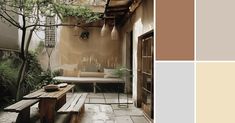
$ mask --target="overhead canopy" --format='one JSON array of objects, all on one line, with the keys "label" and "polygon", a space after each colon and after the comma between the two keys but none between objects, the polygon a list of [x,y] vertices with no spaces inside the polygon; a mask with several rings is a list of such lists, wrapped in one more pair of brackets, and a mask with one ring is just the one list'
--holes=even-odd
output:
[{"label": "overhead canopy", "polygon": [[19,51],[20,47],[18,37],[18,28],[11,26],[9,26],[9,24],[4,23],[0,21],[0,50],[10,50]]}]

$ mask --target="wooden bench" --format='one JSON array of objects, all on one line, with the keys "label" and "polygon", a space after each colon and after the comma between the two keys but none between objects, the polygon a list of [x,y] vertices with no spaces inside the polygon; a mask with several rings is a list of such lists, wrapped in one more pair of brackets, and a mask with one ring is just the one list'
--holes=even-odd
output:
[{"label": "wooden bench", "polygon": [[34,100],[22,100],[16,103],[5,108],[4,107],[4,111],[11,112],[15,112],[19,113],[17,118],[16,123],[26,123],[30,121],[30,106],[31,106],[38,102],[40,100],[36,99],[32,99]]},{"label": "wooden bench", "polygon": [[78,123],[80,118],[78,117],[84,112],[85,108],[84,110],[85,106],[84,105],[87,95],[89,94],[85,93],[74,93],[72,97],[57,111],[58,113],[63,114],[69,113],[71,117],[70,119],[70,123]]}]

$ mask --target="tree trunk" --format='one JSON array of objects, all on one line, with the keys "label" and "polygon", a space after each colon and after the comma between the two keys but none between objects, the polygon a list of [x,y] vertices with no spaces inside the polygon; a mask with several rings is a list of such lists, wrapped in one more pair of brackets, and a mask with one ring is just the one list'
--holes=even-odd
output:
[{"label": "tree trunk", "polygon": [[21,90],[20,92],[21,88],[21,84],[24,78],[25,74],[25,72],[27,64],[27,60],[26,59],[22,59],[22,63],[18,74],[17,87],[16,97],[16,101],[19,101],[21,98],[21,92],[20,94]]},{"label": "tree trunk", "polygon": [[[27,28],[21,28],[22,32],[21,44],[21,48],[20,57],[22,61],[22,63],[20,67],[20,69],[18,75],[17,84],[16,99],[15,101],[19,101],[20,100],[21,84],[23,80],[25,74],[26,64],[25,50],[24,49],[25,45],[26,29]],[[22,18],[23,22],[23,27],[25,27],[25,22],[26,24],[25,17],[22,17],[23,19]]]},{"label": "tree trunk", "polygon": [[26,44],[25,44],[26,28],[23,28],[22,39],[21,54],[22,63],[18,74],[17,86],[16,101],[19,101],[20,100],[22,95],[21,94],[20,92],[22,92],[21,89],[21,85],[24,79],[26,71],[27,64],[27,60],[28,52],[29,47],[33,33],[34,29],[35,31],[36,26],[34,27],[30,30],[29,36],[28,36]]}]

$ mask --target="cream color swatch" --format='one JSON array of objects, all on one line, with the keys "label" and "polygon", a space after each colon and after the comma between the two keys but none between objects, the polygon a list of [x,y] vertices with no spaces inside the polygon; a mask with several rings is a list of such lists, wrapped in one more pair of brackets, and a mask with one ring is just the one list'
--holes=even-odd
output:
[{"label": "cream color swatch", "polygon": [[235,123],[235,63],[198,63],[196,69],[197,69],[196,76],[197,83],[196,88],[196,115],[197,123]]}]

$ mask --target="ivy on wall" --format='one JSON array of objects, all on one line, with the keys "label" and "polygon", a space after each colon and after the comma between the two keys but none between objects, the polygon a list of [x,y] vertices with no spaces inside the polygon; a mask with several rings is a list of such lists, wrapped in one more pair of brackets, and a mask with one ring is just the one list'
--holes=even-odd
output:
[{"label": "ivy on wall", "polygon": [[89,23],[100,19],[101,14],[100,13],[96,13],[94,12],[90,9],[85,6],[81,6],[79,5],[77,6],[73,5],[59,4],[55,4],[56,9],[55,9],[60,16],[61,14],[61,20],[64,21],[65,21],[66,16],[67,17],[75,17],[78,22],[82,22]]}]

